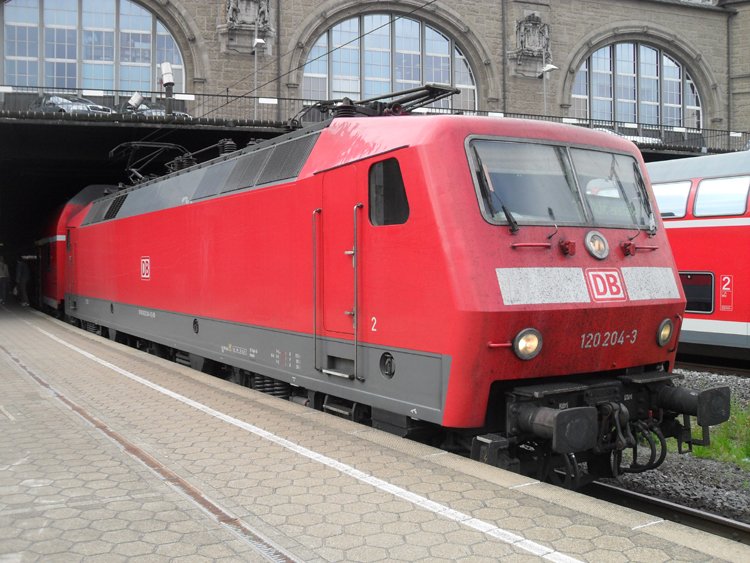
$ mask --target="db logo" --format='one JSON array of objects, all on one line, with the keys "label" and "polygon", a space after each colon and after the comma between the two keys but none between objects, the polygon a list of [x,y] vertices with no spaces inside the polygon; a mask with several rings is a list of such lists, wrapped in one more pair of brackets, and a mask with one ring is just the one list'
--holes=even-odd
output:
[{"label": "db logo", "polygon": [[611,301],[623,301],[627,299],[623,283],[619,271],[615,269],[586,269],[586,276],[588,287],[592,298],[594,302]]},{"label": "db logo", "polygon": [[141,257],[141,280],[150,280],[150,273],[151,269],[150,262],[150,257]]}]

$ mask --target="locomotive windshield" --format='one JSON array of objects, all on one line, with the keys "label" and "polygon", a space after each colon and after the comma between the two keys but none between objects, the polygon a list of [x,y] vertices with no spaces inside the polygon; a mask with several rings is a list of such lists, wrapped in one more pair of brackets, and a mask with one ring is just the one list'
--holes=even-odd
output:
[{"label": "locomotive windshield", "polygon": [[481,206],[486,218],[495,224],[510,224],[514,231],[520,225],[559,224],[572,224],[630,228],[635,227],[653,229],[653,215],[645,186],[636,160],[630,156],[587,149],[523,142],[488,140],[473,140],[470,145],[475,167]]}]

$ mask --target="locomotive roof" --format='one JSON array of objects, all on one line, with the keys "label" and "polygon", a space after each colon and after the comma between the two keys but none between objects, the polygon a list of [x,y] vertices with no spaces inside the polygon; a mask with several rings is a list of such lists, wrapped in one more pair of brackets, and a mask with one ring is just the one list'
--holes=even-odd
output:
[{"label": "locomotive roof", "polygon": [[675,159],[648,163],[647,168],[652,183],[670,182],[698,178],[739,175],[750,173],[750,151],[738,151],[740,152]]},{"label": "locomotive roof", "polygon": [[433,152],[439,157],[444,153],[439,146],[449,140],[461,143],[470,135],[531,139],[602,147],[618,152],[638,152],[634,144],[618,136],[575,126],[542,121],[448,115],[407,115],[399,116],[336,118],[221,156],[211,160],[120,191],[96,200],[83,221],[83,225],[165,209],[241,190],[254,189],[295,180],[403,147],[433,145],[439,148]]}]

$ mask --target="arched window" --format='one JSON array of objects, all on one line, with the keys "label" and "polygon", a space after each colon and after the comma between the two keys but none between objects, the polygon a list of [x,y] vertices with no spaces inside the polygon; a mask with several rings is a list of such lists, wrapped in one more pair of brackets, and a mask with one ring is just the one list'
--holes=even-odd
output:
[{"label": "arched window", "polygon": [[454,86],[461,89],[461,94],[438,102],[443,106],[471,110],[476,109],[476,87],[472,71],[466,59],[454,41],[439,31],[420,21],[391,14],[369,14],[342,21],[320,36],[309,53],[303,76],[303,98],[317,100],[342,98],[363,99],[433,83]]},{"label": "arched window", "polygon": [[160,63],[171,62],[177,91],[184,91],[184,68],[182,56],[173,37],[163,24],[149,11],[131,0],[11,0],[4,5],[3,17],[5,41],[1,48],[3,67],[3,81],[5,85],[53,88],[87,88],[109,90],[134,90],[151,91],[159,89]]},{"label": "arched window", "polygon": [[595,51],[581,66],[576,75],[572,95],[572,112],[574,117],[611,121],[696,128],[702,128],[702,113],[699,92],[687,70],[670,55],[652,46],[640,43],[624,42],[606,46]]}]

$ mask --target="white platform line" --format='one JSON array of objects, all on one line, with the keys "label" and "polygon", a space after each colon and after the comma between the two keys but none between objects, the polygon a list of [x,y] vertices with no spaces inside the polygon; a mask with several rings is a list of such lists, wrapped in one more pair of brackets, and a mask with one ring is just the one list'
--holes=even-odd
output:
[{"label": "white platform line", "polygon": [[655,525],[660,524],[665,522],[665,520],[661,519],[659,519],[648,523],[630,528],[633,530],[637,530]]},{"label": "white platform line", "polygon": [[253,425],[216,410],[134,374],[94,355],[32,324],[28,323],[38,331],[51,339],[93,361],[126,377],[222,421],[261,437],[284,448],[334,469],[359,481],[370,485],[438,515],[457,522],[477,531],[545,559],[559,563],[576,563],[580,561],[534,541],[528,540],[517,534],[488,523],[416,494],[314,451]]}]

